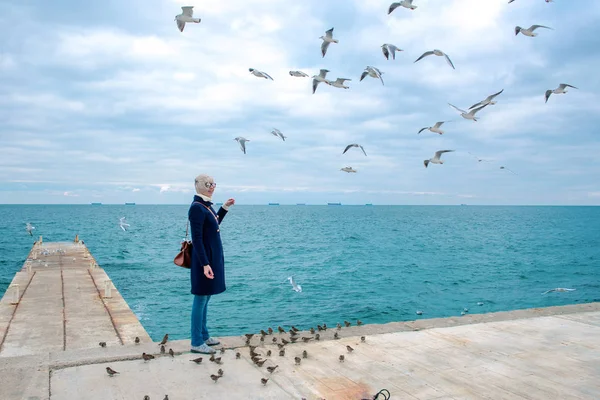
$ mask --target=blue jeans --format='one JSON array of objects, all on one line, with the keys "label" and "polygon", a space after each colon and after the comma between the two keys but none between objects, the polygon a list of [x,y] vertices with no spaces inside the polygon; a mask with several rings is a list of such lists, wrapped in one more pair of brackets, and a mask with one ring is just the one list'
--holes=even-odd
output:
[{"label": "blue jeans", "polygon": [[201,346],[210,336],[207,327],[207,309],[208,303],[211,297],[210,295],[194,295],[191,319],[191,346]]}]

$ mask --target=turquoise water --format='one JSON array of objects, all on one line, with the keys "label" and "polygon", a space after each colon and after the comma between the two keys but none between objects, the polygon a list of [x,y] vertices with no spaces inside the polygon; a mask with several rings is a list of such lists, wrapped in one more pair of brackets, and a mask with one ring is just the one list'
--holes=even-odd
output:
[{"label": "turquoise water", "polygon": [[[209,311],[209,327],[213,335],[236,335],[277,325],[306,327],[360,318],[364,323],[381,323],[422,318],[457,316],[466,307],[477,313],[600,301],[600,207],[370,206],[251,206],[235,205],[221,226],[226,258],[227,291],[211,300]],[[93,206],[87,205],[0,205],[0,295],[4,292],[29,251],[34,238],[42,234],[45,241],[71,241],[78,233],[155,341],[168,332],[173,339],[189,338],[189,320],[192,297],[189,292],[189,272],[171,263],[184,233],[188,206],[179,205]],[[557,287],[577,288],[575,292],[540,295],[544,291]],[[302,285],[303,293],[293,292],[286,278],[291,275]],[[117,226],[121,216],[126,216],[131,231],[124,232]],[[24,230],[26,221],[37,227],[33,239]],[[414,315],[416,310],[423,310],[423,316]]]}]

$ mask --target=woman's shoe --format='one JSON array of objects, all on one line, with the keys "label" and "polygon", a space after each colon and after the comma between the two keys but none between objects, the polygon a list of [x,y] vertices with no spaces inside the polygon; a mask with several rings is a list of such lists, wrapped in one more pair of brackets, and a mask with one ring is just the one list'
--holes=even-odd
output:
[{"label": "woman's shoe", "polygon": [[217,339],[210,337],[209,339],[205,340],[205,344],[209,345],[207,346],[212,346],[220,344],[220,340],[219,342]]},{"label": "woman's shoe", "polygon": [[216,352],[216,350],[215,350],[210,347],[205,343],[200,346],[193,346],[191,347],[191,351],[192,353],[211,354],[215,354]]}]

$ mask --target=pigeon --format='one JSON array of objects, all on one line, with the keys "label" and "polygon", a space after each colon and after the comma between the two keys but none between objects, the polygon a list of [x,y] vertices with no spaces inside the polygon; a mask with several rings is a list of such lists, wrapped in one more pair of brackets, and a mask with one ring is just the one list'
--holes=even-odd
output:
[{"label": "pigeon", "polygon": [[424,160],[424,164],[427,169],[429,163],[439,164],[443,164],[444,162],[439,158],[441,157],[443,153],[452,152],[455,150],[440,150],[435,153],[435,156],[428,160]]},{"label": "pigeon", "polygon": [[326,83],[331,86],[339,88],[349,89],[349,86],[345,86],[344,83],[346,81],[351,81],[351,79],[345,78],[337,78],[336,81],[331,81],[327,80]]},{"label": "pigeon", "polygon": [[301,71],[289,71],[289,73],[291,76],[298,77],[309,77],[309,75]]},{"label": "pigeon", "polygon": [[531,37],[536,37],[537,33],[533,32],[538,28],[540,28],[553,29],[551,28],[546,26],[540,25],[532,25],[532,26],[526,29],[519,26],[515,26],[515,36],[519,34],[520,33],[526,36]]},{"label": "pigeon", "polygon": [[302,292],[302,288],[301,285],[297,284],[298,283],[294,280],[293,276],[291,276],[287,278],[287,279],[292,286],[292,290],[296,291],[297,292]]},{"label": "pigeon", "polygon": [[330,28],[332,29],[327,30],[325,34],[326,35],[319,38],[323,40],[321,47],[322,58],[323,57],[325,57],[328,48],[331,42],[332,43],[339,43],[338,39],[333,39],[333,32],[334,28]]},{"label": "pigeon", "polygon": [[492,100],[494,99],[494,98],[502,93],[504,89],[502,89],[502,90],[496,93],[489,96],[485,99],[484,100],[477,103],[470,107],[469,106],[469,110],[480,106],[489,105],[494,105],[498,102]]},{"label": "pigeon", "polygon": [[273,130],[271,132],[274,136],[279,137],[284,141],[285,141],[286,136],[284,136],[280,130],[276,128],[273,128]]},{"label": "pigeon", "polygon": [[326,78],[326,74],[330,71],[326,69],[320,69],[319,75],[315,75],[312,77],[313,81],[312,87],[313,89],[313,94],[314,94],[319,84],[319,83],[323,82],[327,83],[328,82]]},{"label": "pigeon", "polygon": [[245,143],[251,140],[246,139],[243,137],[237,137],[233,140],[235,140],[239,143],[240,147],[244,154],[246,154],[246,148]]},{"label": "pigeon", "polygon": [[403,51],[403,50],[392,44],[384,44],[381,46],[384,57],[388,60],[389,60],[390,53],[391,55],[393,60],[395,60],[395,52],[398,51]]},{"label": "pigeon", "polygon": [[257,77],[267,79],[273,80],[273,78],[265,72],[260,71],[253,68],[249,68],[250,73]]},{"label": "pigeon", "polygon": [[375,67],[369,66],[367,66],[362,74],[361,73],[360,81],[362,81],[367,75],[374,78],[379,78],[381,81],[382,85],[384,85],[384,82],[382,78],[382,74],[383,74],[380,70]]},{"label": "pigeon", "polygon": [[468,112],[457,107],[449,103],[448,102],[449,105],[458,111],[459,111],[461,116],[466,119],[475,121],[475,123],[478,119],[475,116],[476,113],[487,106],[487,104],[483,106],[476,108],[473,109]]},{"label": "pigeon", "polygon": [[341,171],[349,173],[355,173],[358,171],[356,170],[351,167],[344,167],[340,169]]},{"label": "pigeon", "polygon": [[121,217],[119,220],[119,224],[120,228],[124,231],[127,231],[127,229],[130,225],[125,221],[126,217]]},{"label": "pigeon", "polygon": [[175,16],[175,20],[177,23],[177,27],[182,33],[187,22],[192,23],[200,23],[201,19],[199,18],[193,18],[193,6],[182,6],[182,13]]},{"label": "pigeon", "polygon": [[419,130],[418,134],[425,130],[428,130],[434,133],[437,133],[441,135],[445,132],[444,131],[440,129],[441,125],[448,121],[440,121],[435,123],[435,125],[431,127],[424,127]]},{"label": "pigeon", "polygon": [[106,370],[109,376],[111,377],[117,374],[118,374],[120,373],[116,371],[109,367],[106,367]]},{"label": "pigeon", "polygon": [[563,94],[567,93],[566,87],[570,87],[575,89],[579,89],[576,87],[568,84],[562,83],[558,86],[558,88],[551,90],[550,89],[545,92],[545,101],[547,104],[549,97],[553,94]]},{"label": "pigeon", "polygon": [[551,289],[543,293],[541,294],[543,295],[552,292],[569,292],[574,291],[577,289],[561,288],[553,288],[555,289]]},{"label": "pigeon", "polygon": [[403,0],[399,2],[395,2],[390,5],[388,11],[388,15],[392,13],[396,8],[401,7],[407,8],[411,10],[414,10],[418,7],[412,4],[413,0]]},{"label": "pigeon", "polygon": [[360,148],[364,154],[366,156],[367,156],[365,151],[362,145],[355,143],[354,143],[346,146],[345,150],[343,152],[344,155],[349,149],[353,147]]},{"label": "pigeon", "polygon": [[415,63],[428,56],[432,55],[441,56],[445,57],[446,60],[449,65],[454,69],[456,68],[454,66],[448,55],[443,52],[443,51],[437,49],[433,49],[435,50],[425,52],[416,60],[413,62]]},{"label": "pigeon", "polygon": [[25,230],[30,234],[28,235],[33,236],[32,231],[36,229],[35,227],[31,225],[32,224],[28,222],[26,225]]}]

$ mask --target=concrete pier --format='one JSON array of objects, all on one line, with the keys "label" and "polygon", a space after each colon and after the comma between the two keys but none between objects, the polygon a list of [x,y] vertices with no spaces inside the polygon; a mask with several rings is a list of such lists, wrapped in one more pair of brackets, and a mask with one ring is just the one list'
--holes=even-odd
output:
[{"label": "concrete pier", "polygon": [[[79,259],[92,260],[84,246],[61,243],[38,246],[50,250],[39,266],[19,271],[12,282],[22,288],[18,304],[11,304],[12,294],[8,290],[0,304],[3,344],[0,350],[0,399],[103,400],[108,399],[141,400],[147,395],[152,400],[206,399],[349,400],[372,399],[374,394],[385,387],[391,395],[390,400],[405,399],[439,400],[446,399],[600,399],[600,303],[595,303],[383,324],[334,328],[319,332],[320,340],[306,330],[299,333],[297,343],[285,344],[285,355],[273,341],[291,340],[289,333],[268,335],[262,343],[257,333],[250,342],[265,361],[261,367],[253,363],[244,337],[223,337],[217,347],[221,364],[211,362],[208,355],[190,354],[190,340],[166,342],[167,354],[161,354],[157,343],[151,342],[114,287],[109,299],[104,298],[102,282],[109,279],[100,268],[85,272],[86,265],[77,266]],[[112,378],[106,373],[106,366],[120,373]],[[223,369],[223,376],[214,383],[211,376]],[[155,359],[143,361],[142,352],[155,355]],[[189,361],[200,356],[204,358],[200,365]],[[135,335],[143,339],[139,345],[132,342]],[[99,340],[108,342],[105,348],[98,347]],[[272,374],[266,367],[279,366]],[[305,344],[301,337],[313,338]],[[269,378],[264,386],[260,378]]]}]

